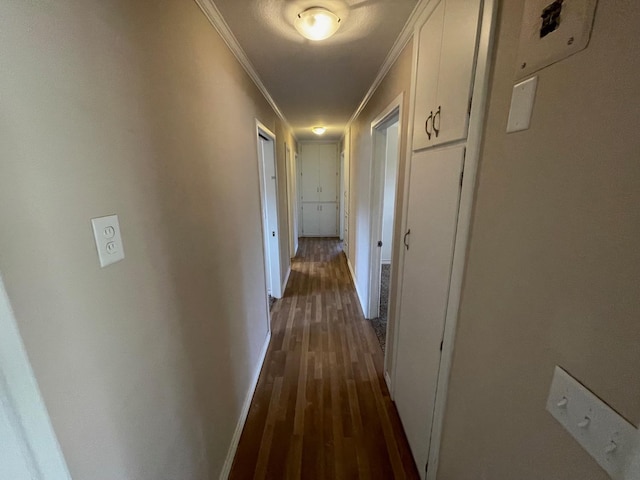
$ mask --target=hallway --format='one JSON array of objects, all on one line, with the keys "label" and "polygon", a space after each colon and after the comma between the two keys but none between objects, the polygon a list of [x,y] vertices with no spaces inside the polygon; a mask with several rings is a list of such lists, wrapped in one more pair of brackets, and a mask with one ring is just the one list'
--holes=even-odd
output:
[{"label": "hallway", "polygon": [[362,315],[340,242],[336,239],[301,238],[298,254],[293,260],[291,276],[284,296],[272,309],[272,338],[230,475],[231,479],[266,478],[328,478],[397,479],[418,477],[395,407],[391,400],[382,374],[383,354],[371,325]]}]

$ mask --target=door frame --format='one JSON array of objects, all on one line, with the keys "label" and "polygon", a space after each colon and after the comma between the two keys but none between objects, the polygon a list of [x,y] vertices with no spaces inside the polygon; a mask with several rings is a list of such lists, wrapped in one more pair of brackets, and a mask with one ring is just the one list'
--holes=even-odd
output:
[{"label": "door frame", "polygon": [[297,223],[298,219],[297,214],[298,209],[297,194],[297,184],[296,163],[292,160],[291,149],[289,145],[285,141],[285,164],[287,183],[287,200],[288,212],[289,234],[289,241],[290,259],[296,256],[298,248],[298,227]]},{"label": "door frame", "polygon": [[[386,142],[381,142],[387,137],[382,132],[389,126],[396,123],[396,116],[398,125],[398,138],[396,171],[399,167],[401,154],[402,109],[404,93],[400,93],[371,123],[370,129],[372,152],[369,185],[369,203],[370,207],[369,224],[369,268],[367,308],[366,318],[373,318],[378,317],[380,288],[381,262],[381,248],[377,246],[377,242],[382,236],[382,223],[384,192],[384,183],[386,160]],[[397,206],[400,177],[396,173],[395,195]],[[390,291],[394,275],[394,266],[392,261],[390,275]],[[387,326],[387,336],[390,332],[391,315],[388,311]],[[397,246],[392,244],[392,259]],[[396,217],[394,213],[394,227],[396,222]]]},{"label": "door frame", "polygon": [[16,319],[0,274],[0,409],[4,410],[20,445],[23,459],[30,469],[35,480],[72,480],[53,428],[19,332]]},{"label": "door frame", "polygon": [[[264,125],[256,119],[256,146],[259,177],[259,187],[260,211],[263,250],[265,270],[265,286],[271,284],[271,295],[276,298],[282,298],[281,251],[280,242],[278,190],[278,179],[276,149],[276,136]],[[277,245],[274,252],[267,241],[268,236],[267,226],[268,222],[267,201],[266,194],[264,185],[266,184],[264,165],[265,160],[261,151],[260,144],[260,136],[267,137],[273,149],[273,157],[275,181],[275,228],[277,241]],[[268,294],[266,300],[267,311],[270,312]],[[277,261],[273,262],[274,256]]]}]

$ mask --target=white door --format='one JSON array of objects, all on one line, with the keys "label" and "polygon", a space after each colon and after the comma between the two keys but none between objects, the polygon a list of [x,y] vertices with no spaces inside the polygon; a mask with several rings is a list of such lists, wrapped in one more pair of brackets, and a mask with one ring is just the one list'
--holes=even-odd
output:
[{"label": "white door", "polygon": [[418,60],[416,74],[416,79],[413,140],[413,149],[417,150],[429,146],[435,139],[432,133],[426,133],[432,131],[432,125],[426,125],[427,121],[431,121],[434,109],[437,109],[437,98],[438,76],[442,38],[442,32],[444,20],[444,2],[441,1],[420,30],[418,36]]},{"label": "white door", "polygon": [[447,143],[467,137],[470,108],[470,100],[474,75],[477,38],[477,34],[479,27],[481,0],[446,0],[446,5],[441,48],[438,88],[438,104],[432,107],[441,111],[434,121],[438,132],[434,145]]},{"label": "white door", "polygon": [[320,204],[319,231],[319,236],[333,237],[337,236],[338,211],[338,207],[337,203],[326,203]]},{"label": "white door", "polygon": [[301,193],[300,191],[302,236],[338,236],[338,223],[337,210],[339,205],[338,190],[338,167],[339,163],[338,156],[338,145],[334,143],[328,144],[311,143],[301,145],[301,170],[300,174]]},{"label": "white door", "polygon": [[394,399],[419,471],[424,475],[428,454],[436,387],[449,286],[460,193],[460,177],[464,160],[464,146],[419,153],[412,156],[407,227],[411,232],[405,236],[405,245],[409,245],[405,253],[398,336],[396,352]]},{"label": "white door", "polygon": [[338,202],[338,149],[336,144],[321,144],[316,147],[318,147],[318,172],[319,196],[319,201],[324,202]]},{"label": "white door", "polygon": [[277,183],[275,161],[274,141],[265,137],[260,134],[258,138],[259,140],[259,151],[262,169],[261,170],[262,202],[265,243],[265,259],[267,275],[267,289],[269,294],[277,298],[282,297],[281,286],[278,222],[277,199]]}]

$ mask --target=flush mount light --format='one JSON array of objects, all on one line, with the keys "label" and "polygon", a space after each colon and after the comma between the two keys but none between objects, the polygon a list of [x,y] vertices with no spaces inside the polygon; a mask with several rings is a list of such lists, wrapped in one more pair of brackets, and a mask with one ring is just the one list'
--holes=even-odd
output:
[{"label": "flush mount light", "polygon": [[316,134],[317,135],[322,135],[325,133],[326,129],[325,127],[317,126],[312,128],[312,132]]},{"label": "flush mount light", "polygon": [[339,27],[340,23],[340,18],[332,12],[322,7],[312,7],[298,14],[294,26],[302,36],[311,40],[316,41],[327,39],[335,33]]}]

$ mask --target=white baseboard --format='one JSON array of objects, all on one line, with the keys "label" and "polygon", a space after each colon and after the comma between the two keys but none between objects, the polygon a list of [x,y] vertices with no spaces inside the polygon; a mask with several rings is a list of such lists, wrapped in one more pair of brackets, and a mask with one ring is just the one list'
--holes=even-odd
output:
[{"label": "white baseboard", "polygon": [[358,283],[352,266],[348,257],[348,255],[346,258],[349,271],[353,281],[363,314],[366,316],[366,312],[367,310],[365,307],[366,303],[364,298],[358,286]]},{"label": "white baseboard", "polygon": [[291,273],[291,264],[290,264],[287,270],[282,286],[281,293],[282,291],[282,296],[284,296],[284,292],[286,291],[286,287],[288,283],[289,278]]},{"label": "white baseboard", "polygon": [[260,353],[260,360],[257,366],[250,386],[244,401],[240,415],[231,442],[219,479],[222,480],[227,480],[229,476],[241,435],[247,418],[251,404],[266,355],[271,337],[271,332],[268,332],[265,342]]},{"label": "white baseboard", "polygon": [[387,370],[386,372],[385,370],[384,375],[385,382],[390,393],[391,395],[392,390],[391,383],[391,379],[389,374]]}]

